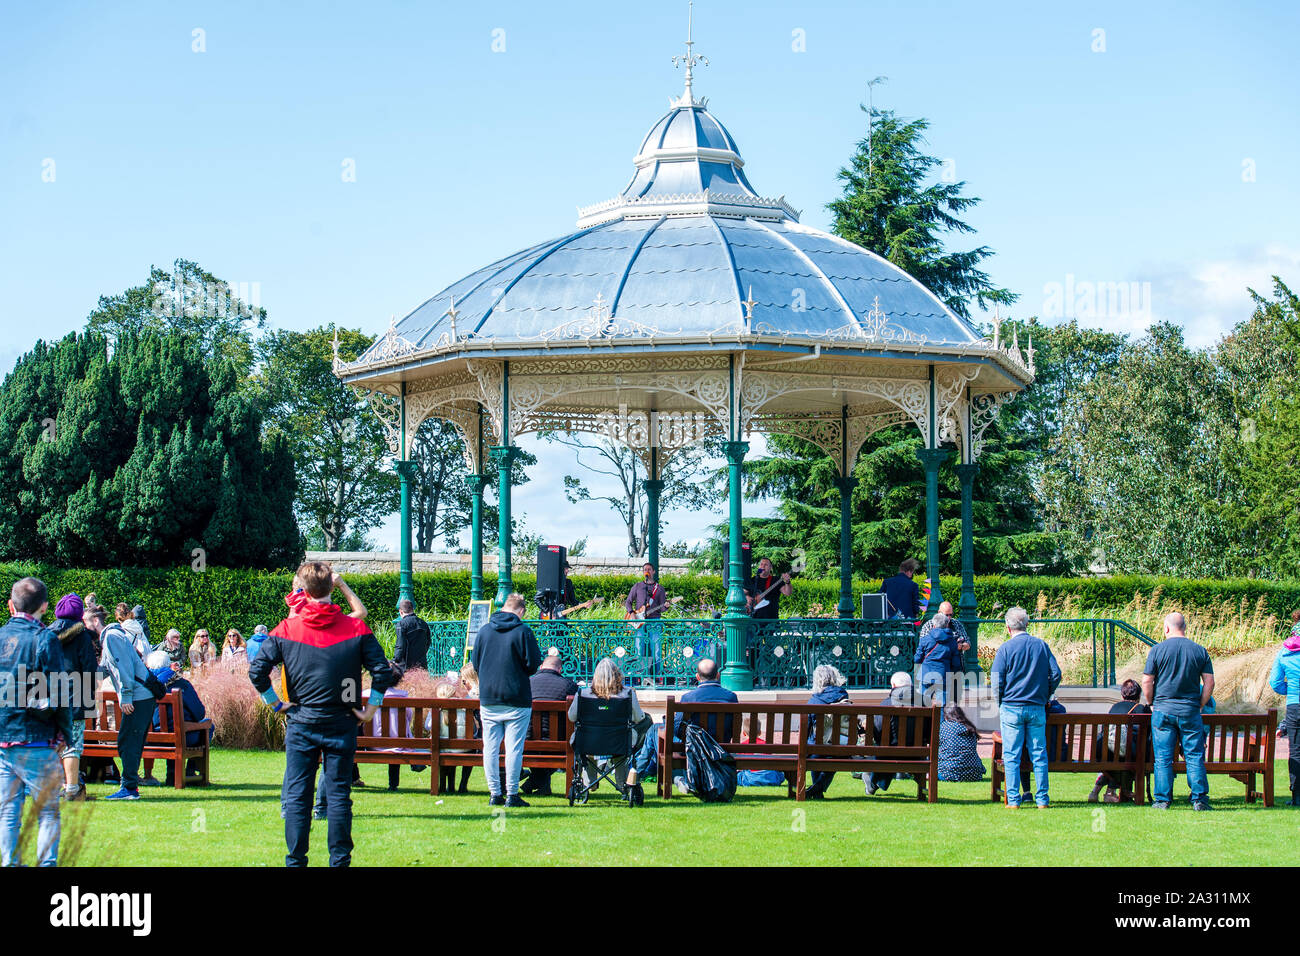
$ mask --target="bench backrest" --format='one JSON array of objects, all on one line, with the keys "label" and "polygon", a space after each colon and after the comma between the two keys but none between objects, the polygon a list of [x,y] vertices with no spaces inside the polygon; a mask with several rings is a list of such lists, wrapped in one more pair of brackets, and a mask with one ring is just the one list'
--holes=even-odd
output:
[{"label": "bench backrest", "polygon": [[[183,705],[180,690],[173,690],[157,703],[160,731],[151,730],[146,734],[145,744],[152,747],[177,745],[184,748],[185,729]],[[115,745],[123,717],[117,693],[113,691],[104,691],[101,695],[102,699],[94,717],[85,719],[85,740],[87,744]]]},{"label": "bench backrest", "polygon": [[425,729],[435,701],[431,698],[386,696],[380,704],[368,727],[362,727],[357,739],[357,748],[362,749],[429,749],[430,731]]},{"label": "bench backrest", "polygon": [[[667,742],[675,754],[684,753],[684,742],[675,738],[671,729],[677,713],[706,726],[724,727],[724,716],[732,716],[731,733],[715,738],[724,749],[735,754],[788,755],[802,752],[823,758],[876,757],[882,759],[928,761],[938,748],[939,710],[933,707],[899,707],[849,702],[835,705],[716,703],[681,703],[670,695],[666,698]],[[764,739],[762,744],[746,742],[744,727],[747,717],[751,737]]]},{"label": "bench backrest", "polygon": [[[468,750],[480,750],[482,746],[481,727],[479,720],[480,701],[476,698],[439,698],[421,701],[430,708],[434,735],[438,737],[436,749],[445,751]],[[566,752],[572,728],[567,716],[569,701],[534,700],[525,753],[533,754]]]}]

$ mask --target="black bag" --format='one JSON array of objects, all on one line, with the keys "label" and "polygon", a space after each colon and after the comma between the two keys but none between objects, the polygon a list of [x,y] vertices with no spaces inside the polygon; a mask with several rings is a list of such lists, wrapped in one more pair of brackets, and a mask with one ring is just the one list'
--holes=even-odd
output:
[{"label": "black bag", "polygon": [[734,756],[723,749],[707,731],[697,725],[688,723],[684,727],[684,736],[686,756],[686,780],[689,789],[704,802],[730,802],[736,793],[737,775]]}]

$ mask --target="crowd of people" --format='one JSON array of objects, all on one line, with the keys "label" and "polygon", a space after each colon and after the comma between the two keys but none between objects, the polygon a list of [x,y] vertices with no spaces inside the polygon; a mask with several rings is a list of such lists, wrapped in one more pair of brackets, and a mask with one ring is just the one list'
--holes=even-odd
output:
[{"label": "crowd of people", "polygon": [[[38,807],[37,861],[48,866],[57,860],[60,802],[87,799],[85,782],[101,768],[83,764],[85,721],[101,712],[100,690],[112,690],[118,698],[116,790],[106,800],[137,800],[141,786],[157,784],[142,753],[147,732],[158,727],[157,701],[179,690],[192,747],[213,732],[202,701],[189,677],[218,664],[247,666],[251,684],[273,710],[287,714],[282,802],[288,866],[306,865],[312,819],[327,819],[330,864],[347,866],[351,857],[351,788],[357,780],[355,756],[359,728],[373,721],[385,696],[406,694],[395,685],[412,668],[426,667],[430,630],[409,601],[401,602],[393,660],[389,660],[367,624],[363,602],[328,564],[309,561],[297,570],[283,621],[271,630],[259,625],[249,639],[228,628],[219,653],[204,628],[186,649],[176,628],[153,645],[144,607],[102,607],[92,595],[65,594],[55,603],[53,623],[44,625],[50,599],[43,581],[28,577],[12,585],[9,621],[0,628],[0,677],[24,692],[0,703],[0,861],[16,865],[23,804],[31,796]],[[523,795],[551,795],[551,769],[522,767],[534,700],[568,700],[571,721],[604,720],[612,712],[627,735],[613,755],[585,754],[580,780],[592,789],[607,776],[630,805],[644,803],[641,780],[656,772],[659,732],[613,658],[602,658],[585,688],[565,675],[559,655],[543,655],[533,631],[522,619],[525,599],[514,593],[477,633],[463,670],[434,684],[434,697],[479,699],[473,736],[480,737],[490,806],[528,807]],[[1164,619],[1164,640],[1151,649],[1140,681],[1126,680],[1111,714],[1148,716],[1154,776],[1153,807],[1162,811],[1172,804],[1174,752],[1181,746],[1193,810],[1209,810],[1203,714],[1213,709],[1214,670],[1207,649],[1186,637],[1184,617],[1175,611]],[[1016,810],[1029,795],[1039,809],[1050,806],[1048,768],[1056,744],[1047,717],[1064,709],[1054,697],[1062,672],[1047,642],[1029,633],[1028,612],[1014,607],[1005,615],[1006,635],[989,669],[1003,745],[1007,807]],[[959,670],[970,639],[946,602],[921,631],[912,671],[893,674],[884,706],[939,705],[939,780],[970,783],[984,777],[977,727],[955,701],[946,699],[946,677]],[[1300,618],[1279,652],[1268,682],[1286,698],[1292,805],[1297,806],[1300,718]],[[738,701],[736,694],[722,686],[716,660],[698,660],[695,686],[681,697],[681,704]],[[808,705],[833,706],[851,701],[845,676],[832,665],[815,667]],[[1100,773],[1088,800],[1114,803],[1131,798],[1133,772]],[[713,736],[733,740],[733,716],[678,714],[672,732],[680,740],[691,723]],[[819,723],[804,715],[810,743],[829,745],[854,732],[833,718]],[[1127,734],[1118,723],[1098,746],[1122,758],[1142,722]],[[790,782],[783,773],[749,769],[738,776],[740,786],[773,786]],[[886,791],[901,774],[859,771],[867,796]],[[875,739],[898,745],[901,718],[875,716]],[[805,794],[823,800],[836,774],[817,771]],[[745,721],[742,743],[761,744],[775,730]],[[446,740],[457,735],[444,713],[437,733]],[[444,769],[443,790],[453,790],[454,768]],[[390,767],[389,789],[396,789],[400,767]],[[470,768],[464,767],[458,792],[466,792]],[[344,595],[347,611],[332,602],[336,589]],[[689,793],[684,774],[670,784]]]}]

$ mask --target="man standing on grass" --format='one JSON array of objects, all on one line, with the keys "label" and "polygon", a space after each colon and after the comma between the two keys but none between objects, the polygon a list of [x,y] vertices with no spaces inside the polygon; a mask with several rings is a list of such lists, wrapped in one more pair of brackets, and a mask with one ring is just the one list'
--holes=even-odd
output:
[{"label": "man standing on grass", "polygon": [[999,647],[991,667],[990,680],[998,701],[1006,784],[1006,807],[1017,810],[1021,801],[1020,767],[1023,748],[1027,739],[1036,779],[1035,803],[1040,810],[1049,807],[1046,719],[1048,702],[1061,681],[1062,675],[1055,657],[1044,641],[1027,633],[1028,613],[1024,608],[1014,607],[1006,613],[1005,622],[1009,639]]},{"label": "man standing on grass", "polygon": [[1210,811],[1205,763],[1205,731],[1201,713],[1211,700],[1214,684],[1213,667],[1208,650],[1185,637],[1185,619],[1181,613],[1172,612],[1164,618],[1164,640],[1149,652],[1142,680],[1143,700],[1152,707],[1151,719],[1154,772],[1152,808],[1168,810],[1172,802],[1173,764],[1176,741],[1181,740],[1192,807],[1197,811]]},{"label": "man standing on grass", "polygon": [[[489,806],[528,807],[518,793],[525,742],[532,713],[530,679],[542,663],[541,652],[533,631],[519,619],[525,608],[524,597],[513,592],[478,632],[471,656],[471,662],[478,676],[481,720],[483,728],[483,760],[490,791]],[[503,794],[499,761],[503,737],[505,744],[506,788]]]},{"label": "man standing on grass", "polygon": [[[298,612],[276,626],[250,664],[249,678],[264,700],[277,711],[288,710],[285,743],[286,765],[282,795],[287,849],[286,867],[306,867],[311,825],[312,792],[318,765],[323,761],[322,792],[327,796],[330,866],[349,866],[353,847],[351,788],[359,723],[370,722],[386,691],[397,682],[380,645],[364,621],[365,607],[349,586],[325,562],[306,562],[296,571],[307,598]],[[271,670],[283,664],[285,689],[292,703],[281,702],[271,684]],[[370,673],[371,685],[367,706],[358,710],[362,667]],[[337,586],[353,608],[347,616],[329,599]]]},{"label": "man standing on grass", "polygon": [[20,865],[18,856],[23,806],[28,795],[33,799],[39,818],[37,853],[39,866],[56,866],[60,832],[59,799],[63,775],[55,742],[60,730],[71,741],[70,709],[50,689],[68,687],[63,678],[63,656],[56,635],[38,620],[48,607],[47,585],[32,576],[14,583],[8,605],[12,616],[0,629],[0,684],[7,685],[9,693],[0,695],[0,866]]}]

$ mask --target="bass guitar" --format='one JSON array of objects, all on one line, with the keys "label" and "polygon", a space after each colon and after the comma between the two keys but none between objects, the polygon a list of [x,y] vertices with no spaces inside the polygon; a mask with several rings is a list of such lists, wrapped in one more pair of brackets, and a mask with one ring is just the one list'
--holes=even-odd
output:
[{"label": "bass guitar", "polygon": [[668,607],[674,607],[682,603],[684,599],[681,595],[652,606],[643,605],[635,611],[628,611],[624,619],[631,623],[631,627],[635,630],[643,626],[647,615],[659,612]]},{"label": "bass guitar", "polygon": [[571,614],[594,607],[599,606],[605,602],[603,596],[597,595],[585,602],[569,607],[558,610],[552,617],[544,615],[539,619],[545,620],[552,619],[563,619]]}]

